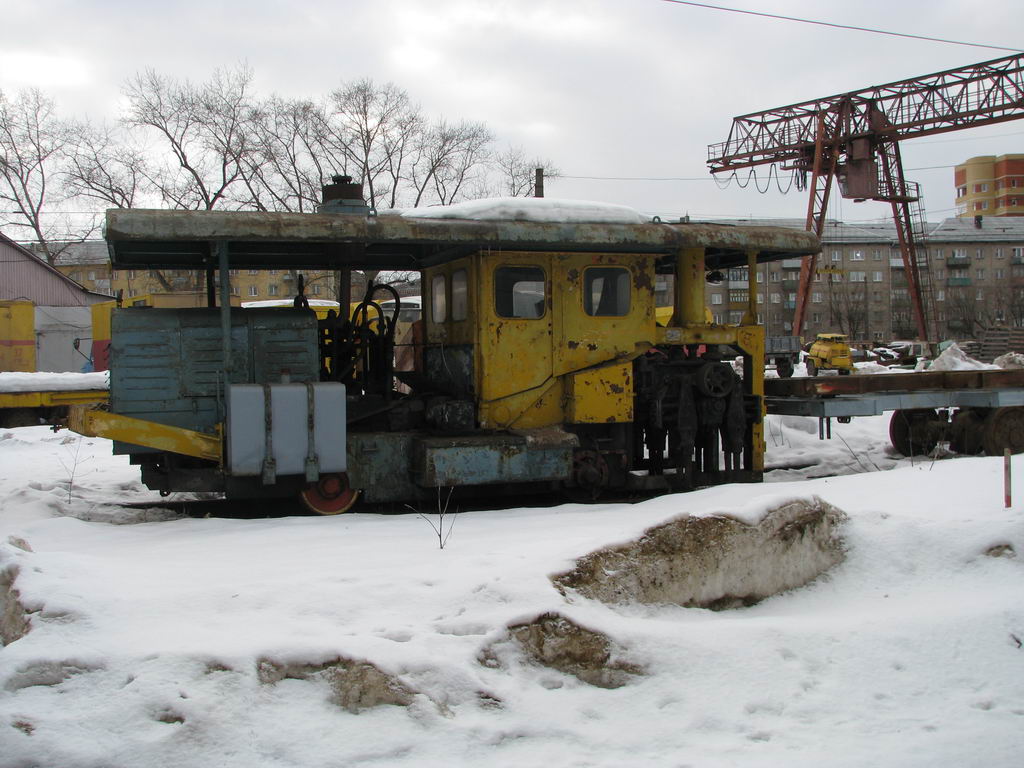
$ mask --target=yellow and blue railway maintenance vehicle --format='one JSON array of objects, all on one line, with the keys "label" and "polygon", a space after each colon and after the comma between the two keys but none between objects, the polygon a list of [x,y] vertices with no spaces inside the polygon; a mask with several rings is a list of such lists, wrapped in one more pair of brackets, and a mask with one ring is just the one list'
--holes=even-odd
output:
[{"label": "yellow and blue railway maintenance vehicle", "polygon": [[[113,437],[115,450],[141,466],[144,483],[161,491],[218,491],[234,498],[298,494],[321,514],[345,511],[355,500],[400,505],[435,498],[439,487],[491,496],[562,488],[573,498],[594,499],[605,492],[657,493],[725,482],[760,480],[763,469],[763,329],[756,324],[757,282],[749,279],[743,323],[717,326],[706,321],[704,290],[706,274],[763,262],[804,256],[820,249],[815,236],[795,230],[692,223],[608,223],[446,219],[377,215],[349,199],[313,214],[150,210],[108,210],[105,229],[114,268],[207,270],[209,309],[121,308],[112,313],[110,411],[77,409],[69,421],[74,430]],[[230,269],[301,269],[419,271],[423,306],[410,370],[396,370],[393,344],[402,299],[385,286],[371,286],[355,312],[318,318],[297,295],[294,309],[238,309],[227,302]],[[662,275],[672,287],[674,309],[667,321],[656,318],[655,285]],[[365,323],[367,314],[385,317],[384,323]]]}]

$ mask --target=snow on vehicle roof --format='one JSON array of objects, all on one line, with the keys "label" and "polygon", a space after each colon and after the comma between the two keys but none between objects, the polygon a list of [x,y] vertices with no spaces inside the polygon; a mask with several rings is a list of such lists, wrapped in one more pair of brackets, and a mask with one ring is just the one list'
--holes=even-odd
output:
[{"label": "snow on vehicle roof", "polygon": [[[276,300],[268,300],[248,302],[242,302],[241,308],[263,308],[290,307],[294,306],[293,299],[280,299]],[[337,308],[340,306],[338,302],[331,300],[307,299],[308,303],[310,307],[322,307]]]},{"label": "snow on vehicle roof", "polygon": [[627,206],[587,201],[545,198],[489,198],[450,205],[410,209],[403,211],[401,215],[408,218],[432,218],[489,221],[501,220],[510,221],[597,223],[630,224],[649,223],[652,219]]}]

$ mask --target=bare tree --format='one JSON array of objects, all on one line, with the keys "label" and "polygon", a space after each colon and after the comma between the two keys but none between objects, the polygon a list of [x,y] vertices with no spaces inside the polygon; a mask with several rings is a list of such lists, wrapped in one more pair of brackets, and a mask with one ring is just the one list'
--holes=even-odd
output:
[{"label": "bare tree", "polygon": [[79,126],[76,137],[69,150],[64,175],[66,195],[121,208],[133,208],[146,180],[147,169],[142,152],[128,145],[122,136],[114,129],[107,125],[95,127],[86,123]]},{"label": "bare tree", "polygon": [[506,151],[497,155],[494,162],[499,174],[499,181],[502,195],[514,197],[531,197],[535,195],[536,169],[542,168],[546,179],[556,178],[562,174],[549,160],[543,160],[539,158],[528,159],[522,147],[509,146]]},{"label": "bare tree", "polygon": [[150,69],[135,76],[124,88],[129,104],[124,123],[129,126],[154,131],[173,158],[173,162],[154,166],[148,171],[148,179],[172,207],[188,209],[212,209],[226,201],[230,190],[241,178],[243,165],[251,151],[249,132],[253,105],[249,92],[253,73],[247,66],[241,65],[232,70],[217,70],[209,81],[199,86],[165,77]]},{"label": "bare tree", "polygon": [[441,119],[422,134],[415,161],[412,165],[410,181],[414,191],[413,206],[417,207],[426,202],[425,195],[432,187],[437,202],[443,205],[455,202],[466,184],[476,173],[484,170],[484,165],[488,158],[488,148],[494,138],[484,123],[464,121],[454,124]]},{"label": "bare tree", "polygon": [[868,331],[868,294],[866,283],[839,281],[840,276],[830,274],[828,288],[830,321],[838,326],[839,330],[853,340],[866,338]]},{"label": "bare tree", "polygon": [[368,204],[375,207],[382,200],[392,204],[397,200],[398,188],[397,179],[401,178],[405,155],[411,149],[413,139],[423,126],[419,106],[412,103],[405,91],[390,83],[378,85],[368,78],[341,86],[330,94],[332,110],[328,120],[338,123],[331,133],[337,148],[345,152],[357,173],[351,174],[362,179]]},{"label": "bare tree", "polygon": [[324,142],[326,117],[322,108],[310,101],[302,100],[288,101],[275,96],[256,105],[251,114],[251,151],[243,158],[241,181],[247,192],[246,206],[261,210],[280,210],[298,212],[314,211],[320,201],[322,188],[335,172],[336,157],[331,152],[329,142]]},{"label": "bare tree", "polygon": [[61,201],[51,190],[51,181],[57,174],[62,155],[69,142],[72,131],[70,124],[57,116],[53,101],[37,89],[27,89],[10,100],[0,90],[0,203],[11,210],[10,214],[0,214],[0,224],[29,230],[49,263],[53,263],[56,255],[51,242],[70,240],[69,234],[47,221],[48,207]]}]

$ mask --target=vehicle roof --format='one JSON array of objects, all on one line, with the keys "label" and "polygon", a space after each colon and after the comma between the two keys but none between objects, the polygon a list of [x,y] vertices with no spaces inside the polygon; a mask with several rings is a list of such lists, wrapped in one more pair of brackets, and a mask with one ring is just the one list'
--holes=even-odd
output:
[{"label": "vehicle roof", "polygon": [[743,227],[705,223],[600,223],[449,219],[420,219],[391,215],[278,213],[274,212],[108,209],[104,229],[114,268],[198,269],[216,267],[218,244],[226,244],[231,268],[374,269],[417,270],[482,251],[579,252],[670,255],[685,247],[705,247],[708,270],[747,265],[747,251],[759,251],[758,262],[805,256],[820,251],[820,243],[813,234],[779,227]]}]

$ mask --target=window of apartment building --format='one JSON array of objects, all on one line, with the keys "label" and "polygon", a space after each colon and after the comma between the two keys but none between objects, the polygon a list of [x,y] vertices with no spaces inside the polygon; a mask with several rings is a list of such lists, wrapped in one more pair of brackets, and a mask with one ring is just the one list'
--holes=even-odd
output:
[{"label": "window of apartment building", "polygon": [[275,270],[269,270],[269,275],[277,275],[278,271],[279,270],[273,269]]},{"label": "window of apartment building", "polygon": [[321,291],[321,286],[318,284],[313,284],[315,285],[311,286],[311,291],[313,295],[320,295]]},{"label": "window of apartment building", "polygon": [[997,280],[1001,280],[1005,278],[1005,269],[1001,268],[994,269],[994,278]]},{"label": "window of apartment building", "polygon": [[831,261],[835,263],[836,262],[840,262],[842,258],[841,250],[831,250]]},{"label": "window of apartment building", "polygon": [[136,289],[129,289],[128,294],[129,298],[135,297],[139,295],[139,291]]},{"label": "window of apartment building", "polygon": [[818,312],[816,312],[811,314],[812,323],[819,324],[822,322],[822,313]]},{"label": "window of apartment building", "polygon": [[934,270],[934,278],[937,280],[945,280],[945,270]]},{"label": "window of apartment building", "polygon": [[988,201],[983,201],[981,202],[975,202],[974,206],[974,210],[978,211],[979,210],[988,210]]},{"label": "window of apartment building", "polygon": [[985,280],[985,269],[980,268],[975,270],[975,278],[979,280]]},{"label": "window of apartment building", "polygon": [[796,300],[797,294],[794,292],[792,292],[787,294],[787,301],[791,302],[795,302]]},{"label": "window of apartment building", "polygon": [[779,282],[781,279],[781,273],[777,271],[771,271],[770,274],[770,282]]},{"label": "window of apartment building", "polygon": [[722,323],[723,316],[719,313],[715,314],[712,315],[714,324],[719,325],[723,324]]},{"label": "window of apartment building", "polygon": [[111,273],[111,279],[113,280],[117,280],[118,278],[118,271],[114,269]]},{"label": "window of apartment building", "polygon": [[757,296],[757,304],[763,304],[764,302],[764,295],[760,292]]},{"label": "window of apartment building", "polygon": [[1018,198],[1012,197],[1008,199],[1008,205],[1013,206],[1019,205],[1018,204]]},{"label": "window of apartment building", "polygon": [[988,183],[982,183],[980,184],[975,184],[974,189],[975,193],[982,192],[988,192]]},{"label": "window of apartment building", "polygon": [[864,261],[865,259],[864,252],[860,250],[854,250],[850,256],[851,261]]},{"label": "window of apartment building", "polygon": [[135,278],[136,276],[136,270],[131,269],[133,270],[128,270],[127,277],[130,280]]},{"label": "window of apartment building", "polygon": [[757,313],[757,323],[760,325],[764,325],[764,315],[761,313]]},{"label": "window of apartment building", "polygon": [[248,273],[251,277],[259,274],[259,271],[254,269],[250,269],[249,271],[248,269]]},{"label": "window of apartment building", "polygon": [[882,261],[882,252],[878,249],[873,250],[872,259],[875,261]]},{"label": "window of apartment building", "polygon": [[933,249],[934,257],[937,260],[944,258],[943,249],[939,248]]},{"label": "window of apartment building", "polygon": [[729,320],[730,324],[737,325],[741,323],[743,316],[743,312],[739,311],[729,311]]},{"label": "window of apartment building", "polygon": [[729,290],[729,301],[732,303],[744,303],[749,301],[749,292],[746,290]]},{"label": "window of apartment building", "polygon": [[993,254],[995,259],[1004,259],[1003,249],[1001,248],[995,248]]},{"label": "window of apartment building", "polygon": [[1014,188],[1015,188],[1021,185],[1019,185],[1019,180],[1015,178],[1010,180],[1010,186]]},{"label": "window of apartment building", "polygon": [[860,282],[866,282],[866,272],[860,271],[851,271],[849,274],[850,281],[855,283]]},{"label": "window of apartment building", "polygon": [[763,283],[764,272],[758,271],[756,273],[756,282],[759,283]]},{"label": "window of apartment building", "polygon": [[821,282],[822,277],[820,272],[816,270],[813,279],[814,282]]},{"label": "window of apartment building", "polygon": [[248,295],[251,297],[255,297],[259,295],[258,287],[254,285],[250,285],[248,291]]},{"label": "window of apartment building", "polygon": [[939,313],[938,311],[938,320],[944,322],[946,319],[946,314],[944,311],[940,311]]},{"label": "window of apartment building", "polygon": [[230,269],[228,274],[232,277],[234,277],[238,276],[239,270],[237,269]]},{"label": "window of apartment building", "polygon": [[830,282],[839,283],[843,282],[843,274],[837,271],[837,272],[829,274],[829,278]]},{"label": "window of apartment building", "polygon": [[962,197],[966,195],[967,193],[966,187],[958,187],[957,190],[957,195],[958,197]]},{"label": "window of apartment building", "polygon": [[883,273],[880,271],[874,271],[872,274],[872,278],[873,282],[883,282]]},{"label": "window of apartment building", "polygon": [[781,303],[781,294],[777,293],[772,293],[771,296],[771,302],[777,304]]},{"label": "window of apartment building", "polygon": [[273,296],[278,295],[278,284],[269,284],[268,287],[268,295]]},{"label": "window of apartment building", "polygon": [[812,295],[812,303],[822,303],[823,297],[822,293],[818,292],[814,292]]},{"label": "window of apartment building", "polygon": [[936,292],[936,301],[940,302],[945,300],[945,289],[938,289]]},{"label": "window of apartment building", "polygon": [[976,301],[984,301],[984,289],[980,288],[977,288],[975,298]]},{"label": "window of apartment building", "polygon": [[711,305],[722,305],[722,295],[718,293],[712,293],[711,296]]},{"label": "window of apartment building", "polygon": [[1024,266],[1019,265],[1015,265],[1011,267],[1011,277],[1024,277]]},{"label": "window of apartment building", "polygon": [[1011,250],[1011,254],[1013,258],[1017,259],[1024,258],[1024,248],[1020,247],[1013,247]]},{"label": "window of apartment building", "polygon": [[954,248],[952,251],[952,257],[955,259],[968,259],[967,249],[963,248]]},{"label": "window of apartment building", "polygon": [[977,248],[975,254],[975,260],[979,260],[984,258],[984,249],[982,248]]}]

